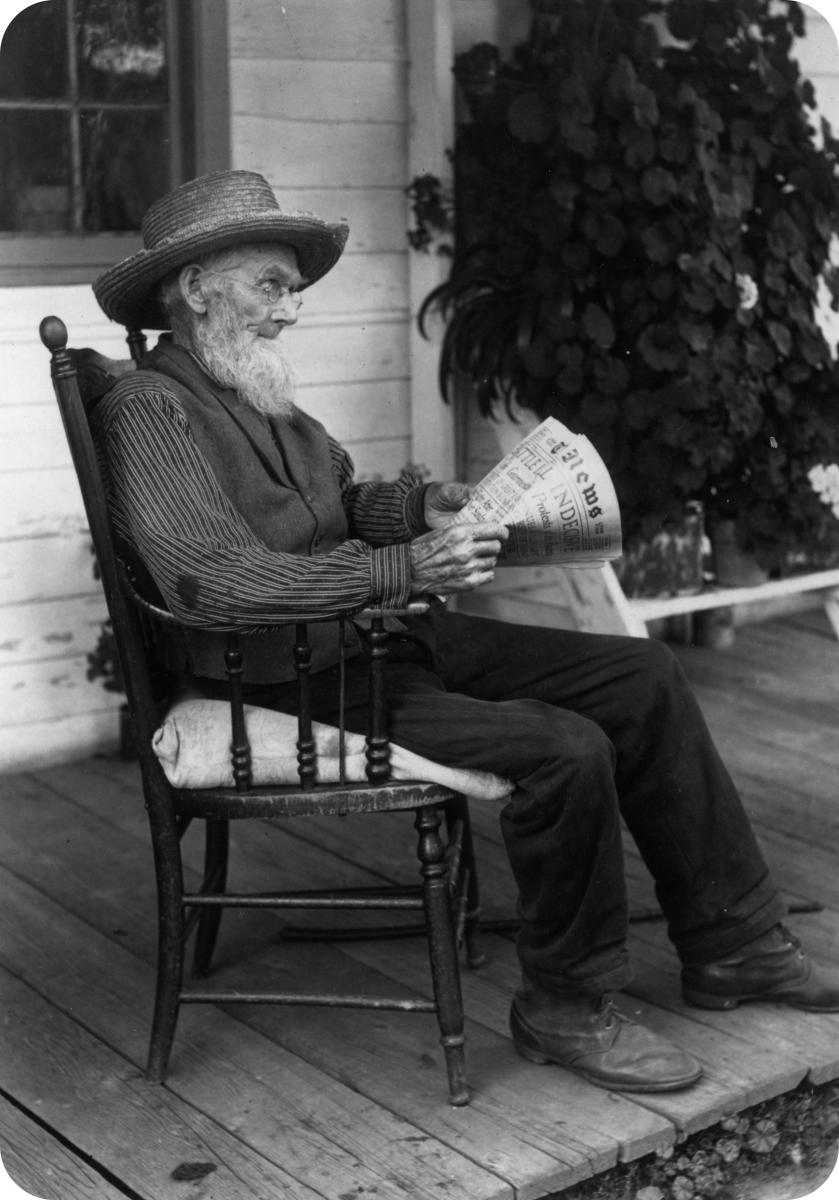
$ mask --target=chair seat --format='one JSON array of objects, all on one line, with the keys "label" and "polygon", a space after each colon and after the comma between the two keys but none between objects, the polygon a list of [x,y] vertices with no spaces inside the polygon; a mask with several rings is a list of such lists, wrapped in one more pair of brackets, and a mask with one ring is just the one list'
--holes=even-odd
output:
[{"label": "chair seat", "polygon": [[288,785],[252,787],[244,794],[231,787],[203,789],[180,789],[172,791],[177,814],[184,817],[230,819],[283,817],[322,814],[337,815],[353,813],[414,810],[422,806],[441,804],[451,799],[453,792],[442,785],[416,781],[390,782],[379,784],[367,784],[361,791],[357,785],[324,784],[305,790]]}]

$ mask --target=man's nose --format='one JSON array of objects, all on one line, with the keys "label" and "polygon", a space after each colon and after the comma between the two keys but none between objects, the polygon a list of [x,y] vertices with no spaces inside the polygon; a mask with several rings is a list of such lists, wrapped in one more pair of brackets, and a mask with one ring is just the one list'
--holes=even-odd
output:
[{"label": "man's nose", "polygon": [[272,317],[276,318],[279,313],[279,318],[286,324],[291,325],[296,323],[298,319],[298,311],[302,304],[302,297],[293,293],[279,297],[280,298],[272,310]]}]

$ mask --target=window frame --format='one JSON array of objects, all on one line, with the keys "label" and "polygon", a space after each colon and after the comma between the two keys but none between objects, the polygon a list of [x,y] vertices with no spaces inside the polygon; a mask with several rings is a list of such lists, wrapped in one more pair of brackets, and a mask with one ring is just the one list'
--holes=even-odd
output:
[{"label": "window frame", "polygon": [[[213,170],[228,168],[230,161],[229,51],[226,0],[165,0],[167,46],[174,48],[169,65],[171,124],[170,168],[173,184]],[[89,283],[106,267],[142,248],[140,232],[60,233],[31,234],[0,230],[0,286],[34,286]]]}]

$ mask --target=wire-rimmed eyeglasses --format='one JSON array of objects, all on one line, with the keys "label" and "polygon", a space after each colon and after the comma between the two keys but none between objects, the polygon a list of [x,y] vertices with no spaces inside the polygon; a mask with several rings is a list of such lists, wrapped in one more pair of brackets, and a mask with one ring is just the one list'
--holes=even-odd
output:
[{"label": "wire-rimmed eyeglasses", "polygon": [[258,283],[254,283],[231,272],[206,270],[203,274],[228,278],[244,285],[252,290],[261,292],[268,303],[273,307],[278,305],[282,302],[289,301],[299,308],[304,301],[299,288],[291,288],[274,279],[267,279]]}]

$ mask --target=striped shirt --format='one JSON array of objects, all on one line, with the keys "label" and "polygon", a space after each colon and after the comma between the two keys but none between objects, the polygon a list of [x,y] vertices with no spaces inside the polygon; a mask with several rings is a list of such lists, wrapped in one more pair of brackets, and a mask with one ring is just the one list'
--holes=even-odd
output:
[{"label": "striped shirt", "polygon": [[[393,483],[353,482],[353,463],[344,449],[330,437],[329,451],[348,524],[349,537],[327,554],[308,556],[269,549],[230,502],[192,435],[183,407],[162,376],[158,387],[137,386],[128,375],[100,402],[95,421],[98,442],[106,460],[110,504],[117,534],[137,551],[174,615],[191,626],[260,625],[276,621],[335,616],[343,610],[371,603],[398,608],[407,602],[411,593],[410,539],[427,529],[423,519],[424,485],[408,473]],[[184,586],[184,580],[194,580],[194,593]]]}]

